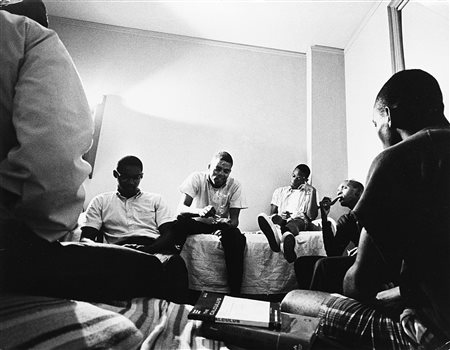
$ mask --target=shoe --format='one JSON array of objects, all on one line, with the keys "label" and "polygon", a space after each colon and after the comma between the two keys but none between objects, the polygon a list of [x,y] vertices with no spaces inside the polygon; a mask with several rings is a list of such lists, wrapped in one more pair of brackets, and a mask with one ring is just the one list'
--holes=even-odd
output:
[{"label": "shoe", "polygon": [[291,263],[295,261],[297,257],[295,252],[295,248],[296,242],[295,237],[292,233],[288,233],[287,235],[286,233],[283,243],[283,253],[286,260],[290,263]]},{"label": "shoe", "polygon": [[263,232],[267,239],[270,247],[272,251],[276,252],[280,252],[280,239],[277,228],[268,215],[264,213],[262,213],[258,215],[258,223],[261,230]]}]

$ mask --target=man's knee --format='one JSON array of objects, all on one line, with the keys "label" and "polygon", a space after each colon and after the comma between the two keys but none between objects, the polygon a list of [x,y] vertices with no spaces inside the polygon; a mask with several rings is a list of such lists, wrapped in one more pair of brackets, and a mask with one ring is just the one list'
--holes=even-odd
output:
[{"label": "man's knee", "polygon": [[295,235],[296,235],[301,231],[305,231],[306,229],[306,224],[304,220],[299,218],[295,218],[297,219],[293,219],[288,222],[287,221],[286,227],[289,231]]},{"label": "man's knee", "polygon": [[171,231],[173,232],[174,238],[174,244],[175,248],[181,250],[187,238],[187,233],[185,229],[183,229],[183,221],[175,220],[169,223]]},{"label": "man's knee", "polygon": [[186,265],[182,257],[178,255],[174,255],[164,264],[163,265],[163,270],[170,276],[174,276],[187,277],[188,272],[187,269]]},{"label": "man's knee", "polygon": [[315,266],[315,270],[319,272],[333,275],[337,274],[340,275],[344,275],[351,266],[356,259],[353,257],[342,257],[323,257],[322,259],[318,260]]},{"label": "man's knee", "polygon": [[128,275],[132,279],[142,279],[142,276],[148,276],[147,279],[153,283],[157,283],[163,275],[164,271],[163,265],[159,259],[155,256],[145,254],[145,256],[139,256],[123,258],[122,262],[123,266],[120,270],[121,274]]},{"label": "man's knee", "polygon": [[319,256],[302,256],[298,258],[297,258],[294,263],[294,269],[296,273],[299,273],[304,271],[308,271],[312,272],[318,260],[320,260],[325,257]]},{"label": "man's knee", "polygon": [[317,271],[322,272],[326,271],[329,265],[329,260],[325,258],[321,258],[315,263],[314,267],[314,271]]},{"label": "man's knee", "polygon": [[220,240],[224,246],[229,246],[238,247],[242,249],[244,249],[246,244],[246,240],[245,235],[241,233],[239,229],[235,228],[230,228],[232,229],[223,230],[221,236]]}]

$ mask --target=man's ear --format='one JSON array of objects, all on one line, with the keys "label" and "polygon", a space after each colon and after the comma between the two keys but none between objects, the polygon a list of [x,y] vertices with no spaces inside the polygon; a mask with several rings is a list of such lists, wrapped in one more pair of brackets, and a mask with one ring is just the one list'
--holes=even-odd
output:
[{"label": "man's ear", "polygon": [[113,170],[113,176],[114,178],[118,178],[119,176],[118,172],[115,170]]},{"label": "man's ear", "polygon": [[362,195],[363,191],[359,189],[357,189],[355,194],[358,198],[359,199]]},{"label": "man's ear", "polygon": [[387,119],[387,122],[390,129],[392,126],[392,124],[391,111],[389,107],[385,106],[384,109],[385,114]]}]

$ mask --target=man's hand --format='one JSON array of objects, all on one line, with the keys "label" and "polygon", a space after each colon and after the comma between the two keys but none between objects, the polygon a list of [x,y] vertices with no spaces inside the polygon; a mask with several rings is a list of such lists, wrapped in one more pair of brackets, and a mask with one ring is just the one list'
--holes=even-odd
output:
[{"label": "man's hand", "polygon": [[[376,298],[376,304],[385,308],[393,310],[398,309],[403,309],[404,305],[404,301],[400,293],[399,286],[395,287],[392,287],[388,289],[383,290],[377,293]],[[391,284],[387,284],[383,287],[388,287],[389,285],[393,286],[392,282]]]},{"label": "man's hand", "polygon": [[214,222],[214,227],[217,229],[212,234],[220,237],[221,235],[222,237],[223,232],[227,232],[227,230],[231,228],[230,219],[220,218],[215,224]]},{"label": "man's hand", "polygon": [[282,219],[285,220],[289,219],[291,217],[291,213],[288,211],[283,211],[280,216],[281,216]]},{"label": "man's hand", "polygon": [[212,217],[216,214],[216,210],[215,209],[212,205],[209,205],[205,207],[204,208],[199,210],[199,216],[202,217]]},{"label": "man's hand", "polygon": [[94,240],[84,237],[80,239],[81,244],[82,243],[91,244],[96,244],[96,242]]},{"label": "man's hand", "polygon": [[230,228],[231,227],[229,219],[219,219],[215,224],[218,230],[225,230]]},{"label": "man's hand", "polygon": [[144,251],[145,246],[144,245],[136,244],[124,244],[121,246],[128,248],[141,251]]},{"label": "man's hand", "polygon": [[330,211],[332,199],[328,197],[323,197],[322,201],[319,203],[321,215],[322,218],[327,217]]}]

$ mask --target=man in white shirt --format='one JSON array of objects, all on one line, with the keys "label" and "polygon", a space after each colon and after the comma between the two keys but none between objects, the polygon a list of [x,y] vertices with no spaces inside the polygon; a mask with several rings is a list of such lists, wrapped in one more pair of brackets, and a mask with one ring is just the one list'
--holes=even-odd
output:
[{"label": "man in white shirt", "polygon": [[143,177],[143,165],[140,159],[134,156],[126,156],[118,161],[117,166],[112,175],[117,179],[117,190],[100,194],[92,199],[85,213],[85,221],[82,227],[81,241],[88,239],[95,241],[102,240],[107,243],[120,245],[132,248],[152,254],[161,253],[178,253],[176,233],[173,229],[174,218],[170,209],[159,194],[141,191],[139,187],[140,182]]},{"label": "man in white shirt", "polygon": [[[171,287],[171,292],[182,292],[187,294],[187,270],[183,260],[178,254],[177,243],[177,232],[174,228],[174,219],[169,208],[160,195],[140,190],[139,185],[144,174],[142,161],[137,157],[129,155],[119,160],[116,168],[113,172],[113,176],[117,179],[117,190],[100,194],[92,199],[85,213],[85,221],[82,227],[81,242],[103,241],[151,254],[159,259],[168,280],[166,281]],[[149,268],[148,273],[153,273]]]},{"label": "man in white shirt", "polygon": [[291,185],[278,188],[274,191],[271,203],[270,217],[262,212],[258,217],[258,222],[261,230],[266,236],[272,250],[276,252],[280,252],[280,243],[283,243],[283,250],[284,256],[289,263],[294,262],[296,258],[295,247],[295,237],[302,231],[311,229],[311,221],[317,217],[318,211],[316,189],[307,183],[310,174],[310,170],[308,166],[304,164],[300,164],[292,171]]},{"label": "man in white shirt", "polygon": [[233,165],[233,160],[230,154],[226,152],[219,152],[213,156],[206,172],[194,172],[179,186],[182,193],[179,209],[178,223],[180,232],[187,234],[219,234],[224,251],[227,270],[228,284],[233,295],[238,295],[242,284],[243,264],[243,256],[246,244],[245,237],[238,228],[240,210],[247,208],[240,183],[229,176]]},{"label": "man in white shirt", "polygon": [[[90,166],[81,157],[87,152],[92,142],[93,126],[90,110],[80,79],[70,56],[55,32],[44,27],[31,19],[0,10],[0,254],[0,289],[8,292],[59,297],[82,300],[101,300],[122,299],[140,296],[165,296],[167,279],[162,265],[158,258],[136,250],[108,244],[78,243],[62,244],[58,242],[76,228],[78,218],[82,210],[85,194],[82,184],[90,171]],[[183,272],[178,263],[176,271]],[[187,280],[181,280],[187,287]]]}]

